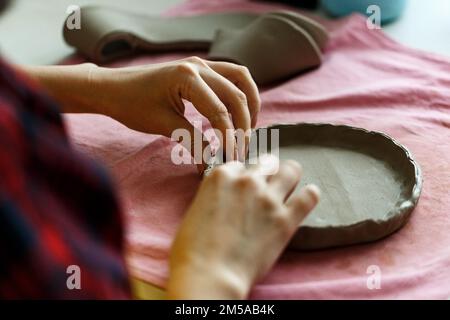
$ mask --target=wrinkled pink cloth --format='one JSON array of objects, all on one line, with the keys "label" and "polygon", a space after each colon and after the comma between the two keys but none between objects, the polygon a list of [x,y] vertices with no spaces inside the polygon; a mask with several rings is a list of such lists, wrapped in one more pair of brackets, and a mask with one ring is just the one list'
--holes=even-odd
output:
[{"label": "wrinkled pink cloth", "polygon": [[[263,104],[258,126],[281,122],[326,122],[352,125],[387,133],[410,149],[423,170],[424,186],[419,203],[407,225],[395,234],[374,243],[308,253],[286,251],[270,274],[254,287],[250,298],[271,299],[435,298],[445,299],[450,297],[450,65],[450,59],[404,47],[387,38],[382,31],[368,29],[364,18],[355,15],[341,21],[324,22],[333,33],[320,68],[261,92]],[[185,210],[195,193],[200,181],[194,165],[177,166],[171,163],[170,152],[173,145],[168,139],[132,131],[107,117],[95,115],[67,115],[67,124],[74,144],[81,150],[107,164],[115,178],[126,211],[128,235],[127,240],[129,269],[135,277],[163,287],[168,277],[168,255],[172,240]],[[268,11],[281,6],[242,1],[199,0],[186,2],[168,13],[174,15],[233,10]],[[175,59],[183,56],[166,54],[132,59],[114,65],[134,65]],[[367,288],[368,268],[372,265],[379,266],[381,273],[381,288],[372,290]],[[188,115],[192,121],[200,117],[189,107]]]}]

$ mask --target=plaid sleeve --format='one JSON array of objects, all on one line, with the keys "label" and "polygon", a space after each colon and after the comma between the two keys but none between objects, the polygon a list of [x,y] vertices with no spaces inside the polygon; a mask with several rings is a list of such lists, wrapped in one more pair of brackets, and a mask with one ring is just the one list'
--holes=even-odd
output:
[{"label": "plaid sleeve", "polygon": [[74,151],[69,144],[57,106],[37,88],[35,84],[0,60],[0,298],[14,299],[19,298],[81,299],[128,298],[129,294],[128,278],[122,253],[122,228],[119,206],[105,170],[98,164]]}]

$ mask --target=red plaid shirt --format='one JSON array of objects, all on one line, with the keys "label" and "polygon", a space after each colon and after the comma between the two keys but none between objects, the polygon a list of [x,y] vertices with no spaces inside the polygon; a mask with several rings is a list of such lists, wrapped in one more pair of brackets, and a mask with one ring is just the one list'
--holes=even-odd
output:
[{"label": "red plaid shirt", "polygon": [[[101,166],[73,150],[68,141],[57,105],[38,89],[35,84],[0,60],[0,298],[14,299],[19,298],[127,298],[129,293],[128,279],[122,254],[122,228],[118,203],[107,174]],[[79,273],[70,269],[72,265],[79,267]],[[66,283],[80,284],[80,290]]]}]

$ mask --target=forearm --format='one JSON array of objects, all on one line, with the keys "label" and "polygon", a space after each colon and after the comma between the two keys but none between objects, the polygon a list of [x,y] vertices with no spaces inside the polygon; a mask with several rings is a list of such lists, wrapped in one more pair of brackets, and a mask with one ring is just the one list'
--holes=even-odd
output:
[{"label": "forearm", "polygon": [[101,69],[103,73],[106,69],[97,67],[96,65],[89,63],[66,66],[22,66],[21,68],[32,78],[42,85],[47,91],[61,106],[64,113],[97,113],[106,114],[104,90],[98,87],[102,84],[96,80]]}]

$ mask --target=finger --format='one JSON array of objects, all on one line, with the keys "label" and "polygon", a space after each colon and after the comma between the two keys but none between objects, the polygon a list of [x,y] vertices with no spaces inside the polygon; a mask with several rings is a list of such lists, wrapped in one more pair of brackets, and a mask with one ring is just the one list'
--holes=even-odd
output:
[{"label": "finger", "polygon": [[280,164],[278,172],[268,178],[269,187],[275,192],[273,193],[277,195],[283,199],[281,199],[284,203],[294,190],[300,181],[302,172],[302,166],[297,162],[292,160],[288,160]]},{"label": "finger", "polygon": [[288,208],[290,215],[291,220],[292,218],[292,223],[299,225],[305,218],[314,208],[317,204],[319,200],[320,196],[320,191],[318,187],[314,185],[307,185],[301,189],[299,193],[289,198],[286,204]]},{"label": "finger", "polygon": [[271,154],[265,154],[258,157],[257,160],[258,161],[256,165],[254,164],[249,165],[249,170],[255,174],[262,176],[265,176],[266,180],[270,179],[270,177],[278,172],[279,168],[279,158]]},{"label": "finger", "polygon": [[245,159],[245,154],[250,141],[251,125],[251,118],[247,102],[246,96],[243,92],[227,79],[225,78],[208,67],[201,69],[200,75],[225,105],[232,115],[232,121],[236,130],[235,137],[238,138],[237,145],[239,160],[242,161]]},{"label": "finger", "polygon": [[229,117],[228,110],[222,102],[214,92],[201,77],[198,73],[191,73],[187,79],[188,84],[181,87],[181,97],[191,102],[201,114],[207,118],[211,124],[212,128],[217,129],[222,133],[221,145],[226,155],[226,160],[232,160],[236,159],[236,150],[234,134],[234,127]]},{"label": "finger", "polygon": [[192,158],[197,166],[199,173],[202,174],[206,168],[208,160],[211,155],[210,149],[211,147],[201,131],[193,126],[187,119],[177,114],[172,117],[169,125],[173,130],[178,129],[183,129],[187,131],[188,135],[185,139],[180,140],[176,134],[177,141],[185,148],[190,151]]},{"label": "finger", "polygon": [[257,118],[259,112],[261,108],[261,103],[258,88],[252,77],[250,73],[246,67],[227,62],[205,61],[209,67],[229,80],[241,90],[246,96],[251,119],[251,127],[253,128],[256,126]]},{"label": "finger", "polygon": [[244,172],[245,168],[244,164],[242,162],[236,161],[231,161],[224,164],[219,167],[218,166],[218,170],[221,170],[227,173],[231,176],[236,177],[240,175]]}]

